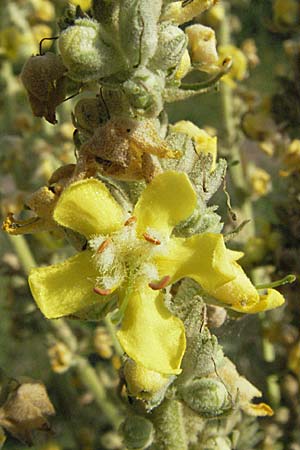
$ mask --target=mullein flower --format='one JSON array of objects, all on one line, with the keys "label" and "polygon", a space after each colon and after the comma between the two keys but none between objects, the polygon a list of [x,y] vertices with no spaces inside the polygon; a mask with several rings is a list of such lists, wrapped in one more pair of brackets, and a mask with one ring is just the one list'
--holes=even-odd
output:
[{"label": "mullein flower", "polygon": [[198,155],[203,154],[210,154],[212,157],[212,163],[211,168],[212,172],[216,167],[217,149],[217,138],[210,135],[204,130],[198,127],[191,122],[182,120],[178,122],[171,126],[171,132],[183,133],[187,135],[193,139],[195,145],[195,149]]},{"label": "mullein flower", "polygon": [[197,16],[208,9],[215,4],[217,0],[190,0],[192,1],[184,0],[182,0],[173,2],[169,5],[168,5],[161,19],[171,21],[174,23],[179,25],[190,21]]},{"label": "mullein flower", "polygon": [[263,169],[255,166],[250,168],[250,182],[252,193],[255,198],[259,198],[264,196],[270,191],[271,187],[271,178],[270,174]]},{"label": "mullein flower", "polygon": [[219,58],[216,47],[216,38],[215,33],[213,29],[200,24],[196,24],[188,27],[185,30],[186,35],[188,36],[190,53],[193,66],[201,71],[209,73],[214,73],[220,70]]},{"label": "mullein flower", "polygon": [[225,358],[225,362],[223,366],[218,369],[218,375],[226,388],[230,394],[230,395],[233,400],[237,400],[242,410],[247,414],[253,416],[272,416],[273,414],[272,408],[268,405],[264,403],[260,403],[258,404],[252,403],[253,398],[262,396],[262,393],[251,383],[244,377],[239,374],[234,364],[227,358]]},{"label": "mullein flower", "polygon": [[233,45],[223,45],[218,47],[218,51],[220,59],[219,62],[222,63],[226,57],[231,57],[232,61],[233,61],[232,66],[230,70],[227,74],[222,77],[222,81],[228,84],[230,87],[235,88],[237,84],[236,81],[241,81],[245,79],[247,75],[248,64],[247,63],[247,59],[244,53],[238,48]]},{"label": "mullein flower", "polygon": [[190,277],[200,284],[204,291],[235,310],[243,312],[256,312],[276,307],[282,304],[285,299],[277,292],[271,289],[261,297],[236,261],[243,254],[226,249],[222,234],[205,233],[186,238],[177,238],[171,235],[174,227],[192,214],[197,204],[197,195],[186,174],[169,171],[156,177],[144,190],[135,207],[132,216],[126,219],[120,206],[113,198],[104,184],[96,179],[86,179],[72,184],[64,190],[55,208],[53,216],[56,222],[85,236],[88,241],[88,249],[59,264],[31,270],[29,282],[33,296],[44,315],[50,319],[71,315],[93,306],[113,301],[114,295],[118,296],[119,318],[123,320],[117,335],[121,345],[130,358],[147,369],[168,375],[180,373],[180,365],[185,349],[185,333],[182,321],[171,314],[164,304],[163,288],[185,277]]},{"label": "mullein flower", "polygon": [[283,165],[284,169],[281,170],[280,173],[281,176],[288,176],[296,172],[299,172],[300,168],[300,140],[298,139],[294,139],[288,146],[283,155]]}]

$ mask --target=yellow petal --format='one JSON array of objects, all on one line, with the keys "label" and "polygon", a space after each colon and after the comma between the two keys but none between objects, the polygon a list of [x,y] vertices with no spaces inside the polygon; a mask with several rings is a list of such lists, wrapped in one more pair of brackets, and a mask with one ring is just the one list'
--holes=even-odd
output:
[{"label": "yellow petal", "polygon": [[243,270],[241,266],[233,261],[232,263],[232,267],[234,271],[234,278],[227,283],[215,289],[208,290],[208,293],[214,297],[222,302],[226,303],[230,305],[232,309],[246,313],[250,311],[259,301],[259,295],[257,291],[252,283]]},{"label": "yellow petal", "polygon": [[215,169],[216,165],[217,151],[217,138],[209,135],[205,130],[201,129],[191,122],[182,120],[178,122],[171,126],[171,130],[176,132],[185,134],[194,140],[197,154],[202,154],[206,155],[209,154],[212,156],[212,160],[211,171]]},{"label": "yellow petal", "polygon": [[284,304],[285,300],[284,298],[277,290],[273,289],[268,289],[266,295],[261,295],[259,296],[259,300],[257,304],[249,308],[244,309],[243,313],[244,312],[251,313],[256,313],[274,309]]},{"label": "yellow petal", "polygon": [[252,403],[248,403],[242,407],[243,410],[246,414],[257,417],[268,416],[273,416],[274,412],[270,406],[264,403],[254,404]]},{"label": "yellow petal", "polygon": [[100,301],[101,297],[93,292],[98,273],[92,261],[92,254],[87,250],[68,259],[62,263],[57,264],[46,267],[32,269],[29,276],[29,283],[32,294],[37,304],[41,311],[47,318],[51,319],[73,314]]},{"label": "yellow petal", "polygon": [[145,286],[136,290],[130,298],[122,323],[121,329],[117,334],[121,345],[130,358],[147,369],[164,374],[177,374],[181,372],[180,367],[181,361],[185,350],[186,344],[184,326],[181,320],[171,314],[165,306],[162,295]]},{"label": "yellow petal", "polygon": [[123,213],[121,207],[114,199],[105,185],[101,181],[91,178],[85,180],[79,181],[72,184],[65,189],[59,199],[54,211],[54,219],[59,225],[70,228],[82,234],[88,238],[98,234],[108,234],[118,229],[122,225],[123,219]]},{"label": "yellow petal", "polygon": [[190,277],[199,283],[205,291],[211,291],[227,283],[235,277],[233,264],[227,256],[227,251],[222,234],[204,233],[200,235],[196,235],[186,239],[182,238],[174,238],[170,240],[168,251],[166,255],[160,255],[155,258],[155,262],[161,276],[171,275],[171,282],[173,283],[184,277]]},{"label": "yellow petal", "polygon": [[146,231],[147,227],[155,229],[167,235],[170,235],[174,227],[181,221],[185,220],[191,215],[195,208],[197,203],[197,196],[193,187],[186,174],[172,171],[168,171],[155,177],[153,181],[144,190],[135,207],[134,214],[137,218],[137,228],[139,235]]}]

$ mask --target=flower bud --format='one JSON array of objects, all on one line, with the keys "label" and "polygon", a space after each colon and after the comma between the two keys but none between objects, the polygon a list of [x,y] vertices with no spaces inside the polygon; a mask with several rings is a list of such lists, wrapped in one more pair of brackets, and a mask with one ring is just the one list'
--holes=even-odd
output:
[{"label": "flower bud", "polygon": [[184,387],[182,391],[182,396],[187,405],[201,416],[211,418],[222,414],[228,407],[228,394],[226,388],[222,382],[213,378],[202,378]]},{"label": "flower bud", "polygon": [[157,117],[163,108],[162,92],[164,87],[164,79],[145,68],[141,68],[136,71],[132,77],[123,84],[123,90],[131,105],[136,111],[139,114],[148,117]]},{"label": "flower bud", "polygon": [[157,22],[160,14],[161,4],[161,0],[157,0],[149,2],[148,0],[122,0],[122,4],[121,13],[119,17],[119,25],[120,41],[123,49],[127,57],[131,67],[137,67],[140,65],[145,65],[150,58],[154,55],[157,44]]},{"label": "flower bud", "polygon": [[179,64],[183,55],[187,43],[187,39],[183,31],[178,27],[167,23],[163,23],[160,27],[158,38],[158,44],[156,52],[150,63],[151,67],[167,71],[176,68]]},{"label": "flower bud", "polygon": [[58,43],[62,58],[65,65],[69,69],[68,76],[74,80],[78,81],[87,82],[97,80],[102,77],[106,77],[118,71],[122,68],[122,61],[115,49],[101,38],[101,29],[100,24],[90,19],[85,18],[76,20],[74,25],[67,28],[61,34]]},{"label": "flower bud", "polygon": [[213,29],[200,24],[196,24],[186,28],[185,31],[188,37],[189,43],[189,48],[191,56],[192,63],[195,67],[204,72],[213,73],[219,70],[219,63],[218,65],[219,57],[216,48],[216,40],[215,33]]},{"label": "flower bud", "polygon": [[121,426],[121,431],[123,434],[124,443],[127,449],[142,449],[147,448],[152,443],[153,437],[154,432],[152,423],[148,420],[141,416],[135,415],[133,416],[129,416]]},{"label": "flower bud", "polygon": [[124,369],[124,374],[128,390],[130,394],[138,398],[145,399],[151,399],[151,397],[163,390],[169,383],[170,377],[151,370],[146,369],[144,366],[140,365],[129,359],[125,362]]}]

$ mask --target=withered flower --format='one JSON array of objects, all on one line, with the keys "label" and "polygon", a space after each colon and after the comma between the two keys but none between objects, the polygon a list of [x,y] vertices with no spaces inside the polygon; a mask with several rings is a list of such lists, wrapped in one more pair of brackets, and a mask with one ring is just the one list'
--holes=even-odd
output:
[{"label": "withered flower", "polygon": [[181,152],[171,149],[159,135],[152,121],[148,120],[139,121],[120,117],[116,117],[111,119],[102,126],[98,127],[92,137],[81,147],[77,169],[79,171],[86,172],[96,162],[98,167],[105,175],[109,175],[124,180],[137,180],[144,179],[149,182],[159,171],[159,167],[152,158],[152,155],[162,158],[180,158]]},{"label": "withered flower", "polygon": [[50,52],[43,55],[32,56],[25,64],[21,73],[21,79],[27,91],[31,107],[34,115],[38,117],[44,117],[49,122],[53,124],[57,123],[56,119],[55,112],[58,105],[63,102],[66,92],[66,79],[65,75],[67,71],[60,56]]},{"label": "withered flower", "polygon": [[34,380],[29,380],[22,383],[14,384],[5,401],[0,408],[0,425],[16,438],[28,444],[32,444],[32,433],[36,430],[49,430],[50,428],[46,417],[55,414],[54,408],[49,398],[45,387],[41,382]]}]

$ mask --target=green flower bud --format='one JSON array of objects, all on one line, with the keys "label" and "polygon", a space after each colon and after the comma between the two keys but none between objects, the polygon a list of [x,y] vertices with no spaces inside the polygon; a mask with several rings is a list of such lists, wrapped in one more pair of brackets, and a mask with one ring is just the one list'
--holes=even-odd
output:
[{"label": "green flower bud", "polygon": [[123,90],[131,106],[135,109],[138,114],[148,117],[157,117],[163,108],[162,94],[164,86],[164,77],[157,75],[145,68],[141,68],[136,71],[132,77],[123,84]]},{"label": "green flower bud", "polygon": [[226,388],[222,382],[213,378],[202,378],[182,388],[182,396],[187,405],[201,416],[209,418],[215,417],[223,413],[228,408],[228,394]]},{"label": "green flower bud", "polygon": [[151,67],[158,69],[169,71],[170,69],[174,69],[178,66],[180,62],[187,45],[187,38],[182,30],[178,27],[167,23],[163,23],[160,27],[158,37],[158,44],[156,52],[150,63]]},{"label": "green flower bud", "polygon": [[152,443],[153,437],[153,426],[151,422],[142,416],[135,415],[127,418],[121,426],[121,430],[126,448],[131,449],[143,449],[148,447]]},{"label": "green flower bud", "polygon": [[100,24],[90,19],[85,18],[76,20],[74,25],[69,27],[61,33],[58,43],[62,58],[65,65],[69,69],[68,76],[72,79],[85,82],[97,80],[117,72],[122,68],[122,62],[115,48],[105,42],[101,36],[101,29]]},{"label": "green flower bud", "polygon": [[149,2],[149,0],[122,0],[122,5],[120,9],[119,24],[120,41],[123,49],[127,56],[131,67],[135,67],[146,64],[149,59],[154,55],[157,44],[157,23],[159,18],[161,7],[161,0],[157,0]]}]

